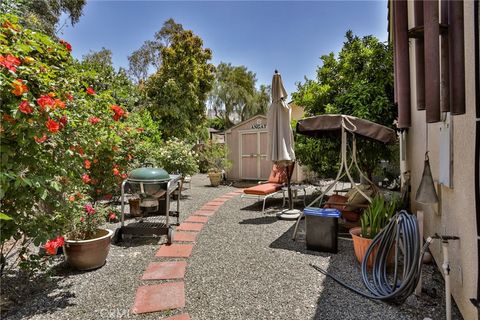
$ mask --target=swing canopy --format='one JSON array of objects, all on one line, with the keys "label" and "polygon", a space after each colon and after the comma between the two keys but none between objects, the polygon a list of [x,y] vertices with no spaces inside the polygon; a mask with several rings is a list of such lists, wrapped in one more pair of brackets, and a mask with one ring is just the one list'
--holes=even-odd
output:
[{"label": "swing canopy", "polygon": [[348,115],[330,114],[326,114],[302,119],[298,121],[296,128],[296,132],[311,137],[336,137],[341,136],[343,126],[347,131],[368,139],[388,144],[394,143],[396,136],[395,131],[392,129],[374,122]]}]

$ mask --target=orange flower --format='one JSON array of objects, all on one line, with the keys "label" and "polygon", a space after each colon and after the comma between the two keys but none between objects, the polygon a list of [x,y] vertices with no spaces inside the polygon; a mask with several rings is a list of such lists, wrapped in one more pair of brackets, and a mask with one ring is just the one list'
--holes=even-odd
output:
[{"label": "orange flower", "polygon": [[48,95],[50,97],[54,98],[56,95],[57,94],[53,92],[49,92]]},{"label": "orange flower", "polygon": [[28,92],[29,91],[28,87],[24,84],[23,85],[23,80],[19,79],[17,79],[12,82],[13,90],[11,91],[14,95],[19,96],[20,96],[24,93]]},{"label": "orange flower", "polygon": [[13,72],[16,72],[16,67],[21,64],[21,61],[17,58],[16,57],[9,54],[5,57],[2,55],[0,55],[0,66],[2,66]]},{"label": "orange flower", "polygon": [[11,21],[6,20],[2,25],[3,29],[4,28],[10,29],[14,31],[19,31],[19,30],[18,26],[15,25],[10,22]]},{"label": "orange flower", "polygon": [[117,168],[113,168],[113,170],[112,170],[114,175],[117,176],[120,174],[119,170]]},{"label": "orange flower", "polygon": [[91,167],[91,163],[90,161],[86,159],[84,162],[84,165],[85,169],[90,169]]},{"label": "orange flower", "polygon": [[60,124],[57,122],[51,119],[49,119],[45,124],[49,131],[53,133],[55,133],[59,131],[60,129]]},{"label": "orange flower", "polygon": [[73,195],[69,196],[68,200],[71,202],[74,202],[75,201],[75,197],[76,196]]},{"label": "orange flower", "polygon": [[14,124],[16,122],[14,118],[7,114],[3,114],[2,119],[12,124]]},{"label": "orange flower", "polygon": [[98,163],[98,159],[94,159],[93,162],[93,163],[97,164],[95,163]]},{"label": "orange flower", "polygon": [[30,105],[28,101],[24,100],[20,103],[20,104],[18,108],[19,110],[20,111],[25,114],[29,114],[33,113],[34,110],[33,109]]},{"label": "orange flower", "polygon": [[57,107],[62,108],[60,109],[65,109],[66,105],[64,101],[63,103],[63,101],[59,99],[55,99],[54,102],[54,106]]}]

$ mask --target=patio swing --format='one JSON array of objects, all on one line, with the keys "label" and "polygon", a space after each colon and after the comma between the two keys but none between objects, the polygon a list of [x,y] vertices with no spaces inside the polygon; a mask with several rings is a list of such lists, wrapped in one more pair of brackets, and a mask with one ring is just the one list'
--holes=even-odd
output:
[{"label": "patio swing", "polygon": [[[323,197],[346,175],[355,191],[370,203],[372,200],[369,193],[363,188],[356,184],[352,177],[351,172],[352,166],[354,166],[362,178],[371,186],[376,189],[375,185],[360,169],[357,161],[356,152],[356,135],[386,144],[393,143],[396,138],[394,130],[379,124],[370,121],[347,115],[322,115],[303,119],[298,122],[296,128],[297,133],[315,138],[336,136],[340,135],[341,139],[341,157],[340,168],[334,181],[328,185],[326,189],[308,205],[305,209],[312,211],[319,210],[322,205]],[[304,214],[302,213],[297,220],[292,239],[295,240],[299,224]],[[335,207],[342,205],[346,208],[349,207],[348,203],[327,202],[326,204]],[[350,136],[351,142],[351,148],[348,148],[348,142]],[[348,149],[350,149],[350,164],[348,160]],[[319,201],[318,208],[312,206]]]}]

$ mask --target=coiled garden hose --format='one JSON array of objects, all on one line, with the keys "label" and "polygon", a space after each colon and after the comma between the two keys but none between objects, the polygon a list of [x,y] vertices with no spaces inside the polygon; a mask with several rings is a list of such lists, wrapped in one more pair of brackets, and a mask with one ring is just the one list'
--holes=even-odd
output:
[{"label": "coiled garden hose", "polygon": [[[347,284],[343,281],[319,267],[312,264],[310,265],[323,274],[329,277],[350,290],[368,298],[398,303],[403,303],[414,291],[420,278],[422,265],[423,256],[431,241],[431,237],[421,249],[418,223],[416,217],[403,210],[392,217],[390,221],[384,229],[374,238],[372,243],[369,247],[362,262],[361,269],[363,281],[369,292],[368,293]],[[387,271],[387,265],[390,248],[395,251],[395,261],[393,275],[388,276]],[[367,262],[374,249],[378,244],[378,250],[374,260],[373,266],[370,275],[367,269]],[[400,248],[403,255],[403,265],[399,265],[400,252]]]}]

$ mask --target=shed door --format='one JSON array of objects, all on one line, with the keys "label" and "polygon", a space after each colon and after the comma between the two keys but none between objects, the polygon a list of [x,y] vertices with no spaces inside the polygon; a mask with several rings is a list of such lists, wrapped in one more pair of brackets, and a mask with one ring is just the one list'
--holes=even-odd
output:
[{"label": "shed door", "polygon": [[240,133],[240,149],[241,175],[241,179],[264,180],[268,179],[272,166],[271,162],[267,160],[267,131],[256,131],[254,132],[248,132]]}]

